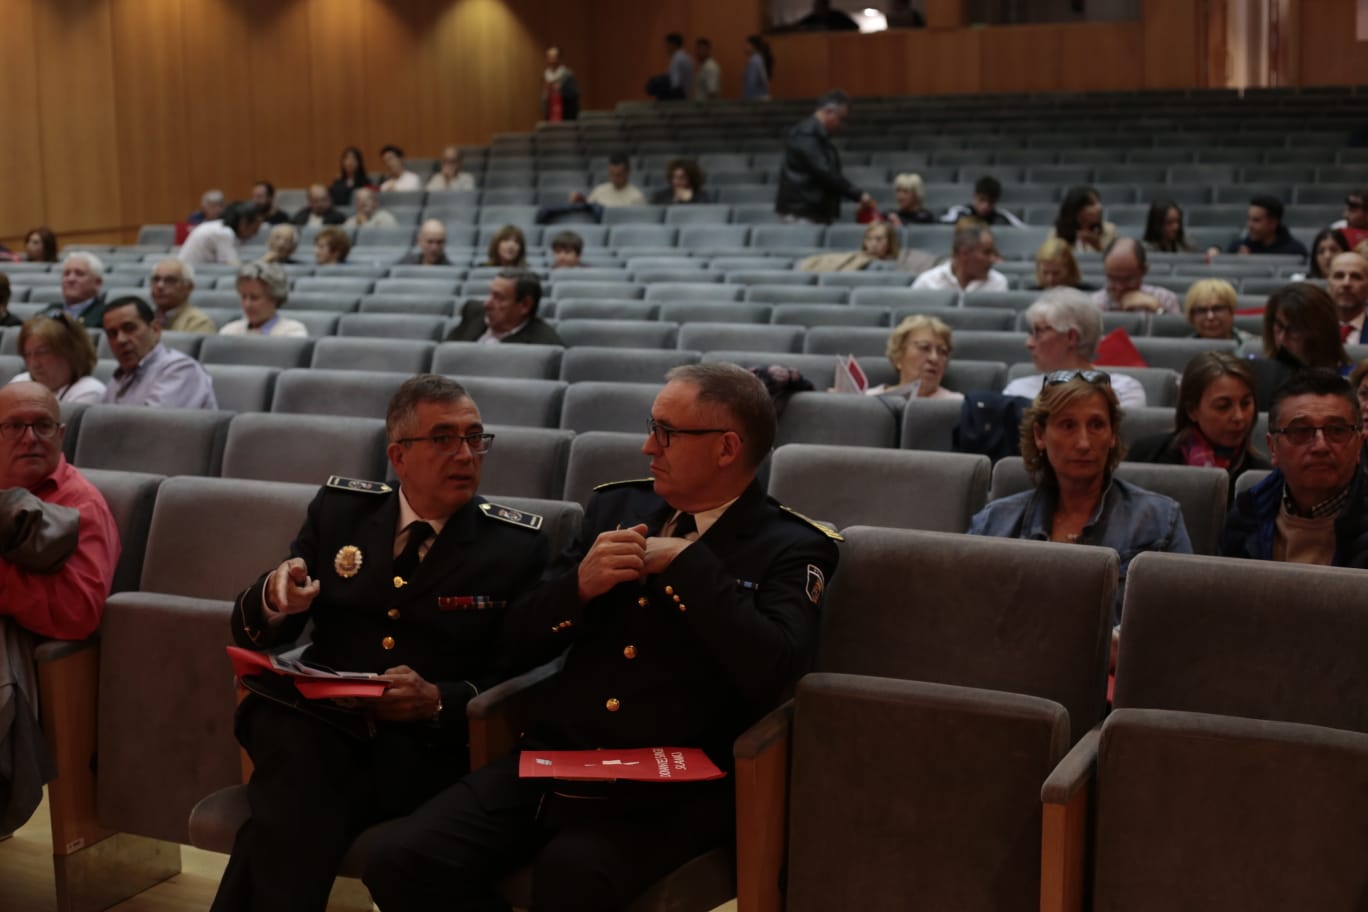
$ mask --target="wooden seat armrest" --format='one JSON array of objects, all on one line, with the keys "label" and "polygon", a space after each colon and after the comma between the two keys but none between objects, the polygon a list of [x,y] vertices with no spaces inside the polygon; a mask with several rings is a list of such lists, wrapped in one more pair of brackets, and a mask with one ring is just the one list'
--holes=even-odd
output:
[{"label": "wooden seat armrest", "polygon": [[103,839],[114,832],[98,825],[95,807],[95,767],[100,649],[98,639],[93,637],[80,641],[51,640],[39,644],[35,649],[41,719],[44,737],[57,770],[56,778],[49,784],[48,792],[54,855],[67,855]]},{"label": "wooden seat armrest", "polygon": [[548,686],[563,664],[563,656],[501,683],[472,698],[466,705],[471,770],[478,769],[494,760],[511,753],[526,726],[534,696],[540,690]]},{"label": "wooden seat armrest", "polygon": [[790,700],[759,720],[736,740],[733,751],[736,766],[737,866],[738,912],[779,912],[783,907],[783,882],[787,840],[790,739],[794,705]]},{"label": "wooden seat armrest", "polygon": [[1042,803],[1041,912],[1080,912],[1084,907],[1084,899],[1094,785],[1101,728],[1100,724],[1087,733],[1056,766],[1042,787]]},{"label": "wooden seat armrest", "polygon": [[50,639],[39,642],[35,647],[33,656],[35,665],[56,661],[77,653],[98,648],[99,644],[98,634],[82,640],[70,640]]}]

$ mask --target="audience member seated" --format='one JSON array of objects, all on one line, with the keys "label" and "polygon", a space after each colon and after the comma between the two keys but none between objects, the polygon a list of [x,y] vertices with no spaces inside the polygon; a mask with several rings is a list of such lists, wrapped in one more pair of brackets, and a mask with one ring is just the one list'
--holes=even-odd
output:
[{"label": "audience member seated", "polygon": [[279,309],[288,301],[289,279],[283,268],[277,264],[249,263],[242,266],[237,273],[236,284],[244,317],[226,324],[219,330],[222,335],[252,335],[290,337],[308,337],[308,331],[304,324],[279,314]]},{"label": "audience member seated", "polygon": [[[1231,241],[1225,251],[1242,255],[1277,254],[1294,254],[1304,258],[1308,256],[1307,247],[1291,235],[1283,222],[1284,209],[1282,202],[1272,196],[1260,194],[1250,199],[1245,235]],[[1213,248],[1212,253],[1220,252]]]},{"label": "audience member seated", "polygon": [[[1354,390],[1360,405],[1360,418],[1368,414],[1368,359],[1364,359],[1357,364],[1351,373],[1349,379],[1351,386]],[[1368,432],[1365,432],[1365,441],[1368,442]],[[1368,458],[1368,450],[1365,450],[1365,458]]]},{"label": "audience member seated", "polygon": [[473,176],[462,171],[462,157],[459,147],[450,145],[443,149],[440,167],[427,181],[425,189],[429,191],[473,191],[477,189]]},{"label": "audience member seated", "polygon": [[8,307],[11,296],[11,285],[7,275],[0,273],[0,327],[17,326],[21,325],[23,321],[18,317],[9,311]]},{"label": "audience member seated", "polygon": [[263,180],[254,184],[252,194],[252,201],[258,208],[262,214],[262,219],[264,223],[272,225],[284,224],[290,221],[289,215],[278,208],[276,204],[276,189],[271,182]]},{"label": "audience member seated", "polygon": [[1365,324],[1365,306],[1368,302],[1368,259],[1356,252],[1338,254],[1332,261],[1328,289],[1336,305],[1341,326],[1341,334],[1346,344],[1368,344],[1368,328]]},{"label": "audience member seated", "polygon": [[1055,221],[1048,238],[1062,238],[1078,252],[1092,251],[1100,252],[1106,249],[1117,236],[1116,225],[1104,220],[1102,201],[1097,189],[1089,186],[1077,186],[1069,189],[1061,202]]},{"label": "audience member seated", "polygon": [[1083,284],[1080,267],[1070,245],[1061,239],[1054,238],[1045,241],[1037,250],[1035,257],[1035,289],[1042,290],[1057,287],[1068,287],[1091,292],[1095,287]]},{"label": "audience member seated", "polygon": [[[1025,320],[1030,328],[1024,344],[1038,373],[1014,379],[1002,390],[1005,395],[1034,399],[1040,392],[1047,376],[1072,371],[1096,371],[1092,361],[1101,333],[1101,312],[1085,293],[1071,288],[1057,287],[1047,291],[1025,311]],[[1146,406],[1146,396],[1143,386],[1135,378],[1112,372],[1108,382],[1123,408]]]},{"label": "audience member seated", "polygon": [[226,208],[221,219],[205,221],[192,231],[180,249],[178,256],[183,261],[193,265],[210,264],[236,265],[240,262],[239,251],[242,243],[255,236],[263,223],[260,210],[253,202],[236,202]]},{"label": "audience member seated", "polygon": [[1329,294],[1317,285],[1301,282],[1287,285],[1270,294],[1265,306],[1262,339],[1262,357],[1250,361],[1256,376],[1256,399],[1262,411],[1268,408],[1278,387],[1294,373],[1305,368],[1322,368],[1346,375],[1353,366],[1344,347],[1337,307]]},{"label": "audience member seated", "polygon": [[743,99],[747,101],[769,101],[769,84],[773,63],[773,56],[768,44],[758,33],[747,36],[745,50],[747,61],[743,74]]},{"label": "audience member seated", "polygon": [[1114,623],[1119,626],[1128,565],[1137,554],[1147,551],[1192,553],[1192,547],[1178,502],[1119,479],[1113,474],[1125,451],[1119,432],[1121,408],[1106,372],[1087,369],[1055,371],[1047,375],[1043,389],[1023,418],[1020,428],[1020,447],[1025,465],[1037,487],[990,502],[972,519],[969,534],[1093,545],[1114,549],[1121,560],[1114,605]]},{"label": "audience member seated", "polygon": [[1333,228],[1325,228],[1317,233],[1311,247],[1312,254],[1308,262],[1308,269],[1303,273],[1294,273],[1291,278],[1293,282],[1308,279],[1328,279],[1331,263],[1336,255],[1350,251],[1351,247],[1340,230]]},{"label": "audience member seated", "polygon": [[317,265],[331,265],[345,263],[351,248],[351,241],[348,232],[335,226],[331,226],[321,230],[315,238],[315,261]]},{"label": "audience member seated", "polygon": [[950,361],[952,349],[952,328],[937,318],[921,314],[916,314],[905,318],[893,329],[887,344],[887,357],[898,374],[898,380],[895,386],[878,385],[870,387],[865,391],[867,395],[894,395],[906,398],[921,398],[959,400],[964,398],[962,394],[941,386],[941,381]]},{"label": "audience member seated", "polygon": [[406,255],[398,262],[402,265],[433,265],[450,266],[451,262],[446,253],[446,227],[440,219],[426,219],[420,227],[418,235],[418,250]]},{"label": "audience member seated", "polygon": [[329,190],[333,204],[338,207],[346,207],[351,205],[354,192],[363,187],[371,186],[371,181],[365,166],[362,150],[355,146],[347,146],[340,155],[339,175],[331,184]]},{"label": "audience member seated", "polygon": [[286,223],[275,225],[269,232],[267,238],[267,252],[257,261],[265,263],[295,264],[300,262],[293,257],[298,245],[298,232],[293,225]]},{"label": "audience member seated", "polygon": [[1176,203],[1168,200],[1160,200],[1152,203],[1148,212],[1143,240],[1145,248],[1151,252],[1174,253],[1194,253],[1197,249],[1189,240],[1185,232],[1183,211]]},{"label": "audience member seated", "polygon": [[[893,225],[928,224],[936,222],[935,214],[924,207],[924,184],[920,175],[913,173],[901,173],[894,178],[893,185],[897,210],[883,213],[881,217]],[[857,221],[866,221],[880,217],[877,212],[866,207],[857,211]]]},{"label": "audience member seated", "polygon": [[667,164],[665,171],[669,186],[663,187],[653,192],[649,202],[653,205],[676,205],[711,202],[702,190],[705,180],[705,176],[697,162],[691,159],[674,159]]},{"label": "audience member seated", "polygon": [[[703,750],[723,772],[733,770],[732,744],[744,730],[781,704],[814,657],[823,593],[839,557],[832,533],[796,516],[768,497],[755,473],[772,447],[777,424],[771,399],[759,378],[733,364],[690,364],[673,369],[652,407],[644,450],[655,478],[601,485],[588,506],[580,535],[530,596],[508,607],[501,641],[527,666],[569,652],[518,747],[527,749],[690,747]],[[363,878],[377,904],[388,912],[453,908],[453,896],[465,910],[506,908],[494,891],[505,872],[532,864],[530,909],[626,910],[650,884],[696,856],[734,843],[736,829],[734,776],[701,783],[579,782],[519,779],[516,751],[471,774],[386,831],[369,858]]]},{"label": "audience member seated", "polygon": [[890,223],[880,221],[869,224],[864,233],[861,251],[843,251],[814,254],[799,261],[796,269],[809,272],[828,272],[891,269],[898,263],[899,249],[898,233]]},{"label": "audience member seated", "polygon": [[4,839],[29,819],[42,800],[42,787],[57,772],[40,730],[37,684],[33,663],[34,636],[78,640],[91,636],[98,626],[121,550],[116,522],[99,490],[64,460],[62,446],[65,431],[58,402],[44,385],[23,381],[0,388],[0,542],[0,591],[3,595],[3,611],[0,615],[0,646],[7,659],[0,674],[0,740],[5,746],[5,764],[0,773],[0,839]]},{"label": "audience member seated", "polygon": [[1258,337],[1237,327],[1234,322],[1238,298],[1235,288],[1225,279],[1202,279],[1190,285],[1184,300],[1184,313],[1194,331],[1190,338],[1201,338],[1217,340],[1235,340],[1242,346],[1253,343]]},{"label": "audience member seated", "polygon": [[1355,249],[1368,238],[1368,196],[1362,188],[1350,190],[1346,197],[1343,218],[1330,226],[1339,229],[1346,240],[1349,247]]},{"label": "audience member seated", "polygon": [[481,265],[521,269],[526,267],[526,245],[525,236],[519,227],[512,225],[503,225],[490,240],[487,251],[487,261]]},{"label": "audience member seated", "polygon": [[583,250],[583,239],[576,233],[572,231],[561,231],[553,237],[550,244],[553,256],[552,268],[576,268],[582,266],[581,258]]},{"label": "audience member seated", "polygon": [[786,221],[802,221],[827,225],[839,217],[842,199],[856,202],[861,210],[867,210],[875,205],[873,198],[852,183],[842,172],[839,153],[833,141],[833,136],[842,129],[849,115],[850,98],[841,90],[831,90],[818,99],[815,111],[792,126],[786,137],[776,196],[775,210]]},{"label": "audience member seated", "polygon": [[570,202],[588,203],[605,207],[628,206],[641,206],[647,204],[646,198],[640,189],[630,183],[630,163],[625,153],[614,153],[609,157],[608,172],[609,180],[594,187],[587,197],[579,191],[570,194]]},{"label": "audience member seated", "polygon": [[447,336],[447,341],[475,341],[487,344],[512,343],[551,345],[565,345],[554,328],[537,315],[542,289],[536,274],[524,269],[505,268],[491,283],[490,291],[485,301],[467,301],[463,307],[461,321]]},{"label": "audience member seated", "polygon": [[84,251],[74,251],[67,254],[63,260],[60,288],[63,302],[46,308],[46,313],[65,313],[89,328],[99,328],[105,307],[105,298],[101,291],[105,265],[95,254]]},{"label": "audience member seated", "polygon": [[951,206],[939,221],[956,225],[961,218],[973,217],[990,226],[1026,227],[1021,219],[1009,212],[996,208],[1002,194],[1002,184],[993,176],[983,176],[976,181],[970,204]]},{"label": "audience member seated", "polygon": [[379,188],[382,191],[398,191],[409,192],[422,190],[423,184],[419,176],[406,168],[403,150],[396,145],[388,144],[381,148],[381,158],[386,170],[386,175]]},{"label": "audience member seated", "polygon": [[344,223],[343,228],[354,229],[364,226],[380,228],[398,228],[398,222],[391,213],[379,207],[378,193],[370,187],[361,187],[354,190],[353,199],[355,211]]},{"label": "audience member seated", "polygon": [[161,344],[161,332],[151,306],[140,298],[128,295],[111,302],[103,317],[104,332],[119,366],[106,390],[104,401],[112,404],[178,408],[218,409],[211,378],[195,358]]},{"label": "audience member seated", "polygon": [[991,267],[998,257],[992,232],[983,227],[957,228],[953,234],[951,259],[918,275],[912,289],[952,290],[961,293],[980,291],[1007,291],[1009,284],[1005,276]]},{"label": "audience member seated", "polygon": [[1236,499],[1233,509],[1228,512],[1221,545],[1222,554],[1232,557],[1363,568],[1368,566],[1368,493],[1360,460],[1363,443],[1360,406],[1353,387],[1334,371],[1310,370],[1295,373],[1276,391],[1269,413],[1268,445],[1276,471]]},{"label": "audience member seated", "polygon": [[1144,245],[1132,238],[1118,237],[1108,245],[1104,254],[1103,265],[1107,286],[1093,294],[1093,302],[1103,311],[1143,311],[1153,313],[1180,314],[1182,310],[1176,294],[1167,288],[1143,283],[1149,269]]},{"label": "audience member seated", "polygon": [[203,333],[215,333],[217,329],[213,319],[188,301],[195,287],[193,266],[173,257],[166,257],[156,264],[149,278],[150,295],[155,308],[158,326],[164,331]]},{"label": "audience member seated", "polygon": [[209,189],[202,194],[200,209],[188,216],[185,221],[192,225],[198,225],[208,221],[213,221],[221,218],[226,208],[226,199],[224,193],[218,189]]},{"label": "audience member seated", "polygon": [[59,402],[100,403],[105,395],[105,385],[91,375],[97,362],[97,353],[87,328],[65,314],[35,316],[24,323],[19,333],[19,348],[27,370],[15,376],[11,382],[36,382],[50,390]]},{"label": "audience member seated", "polygon": [[29,230],[25,235],[24,256],[25,261],[54,263],[58,261],[57,253],[58,247],[57,239],[51,229],[45,226],[41,226]]},{"label": "audience member seated", "polygon": [[1193,466],[1212,466],[1226,469],[1229,475],[1229,497],[1233,502],[1237,476],[1247,469],[1263,470],[1271,468],[1269,461],[1252,448],[1251,436],[1257,415],[1254,390],[1255,377],[1246,360],[1228,352],[1207,352],[1196,355],[1186,366],[1180,384],[1173,431],[1143,438],[1134,442],[1126,455],[1128,461]]},{"label": "audience member seated", "polygon": [[308,189],[308,203],[294,215],[293,224],[302,227],[321,227],[331,225],[342,225],[348,216],[335,206],[327,187],[320,183],[314,183]]},{"label": "audience member seated", "polygon": [[[369,825],[409,813],[468,771],[465,703],[509,676],[494,646],[504,612],[539,580],[549,558],[546,537],[538,532],[539,516],[488,507],[478,491],[482,463],[495,435],[486,433],[479,410],[464,388],[444,376],[420,375],[404,383],[390,401],[386,422],[389,464],[399,480],[398,490],[378,481],[332,480],[317,493],[287,559],[238,595],[231,623],[232,638],[242,649],[265,650],[292,644],[312,625],[302,659],[323,667],[376,674],[389,686],[363,708],[301,699],[293,686],[272,674],[244,679],[248,693],[238,709],[236,733],[254,764],[247,788],[252,815],[239,831],[212,908],[245,910],[271,908],[324,912],[338,865],[355,837]],[[492,610],[447,610],[448,596],[459,604],[463,596]]]}]

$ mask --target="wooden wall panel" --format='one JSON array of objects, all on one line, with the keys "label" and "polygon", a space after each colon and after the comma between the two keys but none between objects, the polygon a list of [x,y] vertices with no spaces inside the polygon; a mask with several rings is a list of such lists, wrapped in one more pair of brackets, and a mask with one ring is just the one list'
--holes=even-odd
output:
[{"label": "wooden wall panel", "polygon": [[771,84],[771,94],[777,98],[816,97],[828,89],[841,86],[845,75],[836,71],[832,64],[829,40],[821,34],[808,35],[796,34],[771,39],[775,62],[775,72]]},{"label": "wooden wall panel", "polygon": [[1045,92],[1058,89],[1061,85],[1061,72],[1070,63],[1060,59],[1060,26],[1043,25],[1035,26],[1026,25],[984,30],[982,38],[982,90],[986,92]]},{"label": "wooden wall panel", "polygon": [[1058,29],[1058,48],[1060,65],[1058,87],[1066,91],[1103,91],[1136,89],[1145,71],[1143,26],[1136,22],[1118,22],[1093,25],[1065,25]]},{"label": "wooden wall panel", "polygon": [[[309,182],[329,183],[338,174],[341,150],[351,145],[361,145],[365,138],[365,109],[364,100],[365,68],[361,64],[367,43],[362,0],[334,0],[326,5],[314,3],[308,5],[309,20],[308,49],[310,65],[311,172]],[[373,157],[368,167],[379,166],[374,150],[362,149]]]},{"label": "wooden wall panel", "polygon": [[1186,0],[1144,0],[1142,8],[1143,44],[1143,79],[1135,87],[1150,89],[1166,89],[1200,87],[1205,85],[1207,61],[1206,17],[1201,4]]},{"label": "wooden wall panel", "polygon": [[852,96],[894,94],[908,91],[906,65],[907,32],[892,31],[877,35],[842,34],[829,37],[829,56],[832,70],[841,74],[839,87]]},{"label": "wooden wall panel", "polygon": [[1304,85],[1327,85],[1368,84],[1368,42],[1356,41],[1355,0],[1301,0],[1297,11],[1298,73],[1295,82]]},{"label": "wooden wall panel", "polygon": [[[269,180],[279,187],[302,186],[318,173],[320,164],[313,159],[310,24],[307,3],[282,3],[277,0],[237,0],[251,37],[249,50],[239,59],[251,72],[245,83],[250,103],[251,131],[241,148],[249,160],[253,175],[248,181]],[[235,194],[248,195],[251,186],[233,189]]]},{"label": "wooden wall panel", "polygon": [[41,0],[14,0],[6,6],[4,25],[0,30],[0,84],[4,90],[5,122],[4,140],[0,142],[0,174],[8,175],[0,184],[0,237],[21,239],[24,232],[46,221],[42,179],[44,159],[41,139],[33,6]]},{"label": "wooden wall panel", "polygon": [[40,108],[39,134],[43,158],[41,174],[46,212],[38,219],[65,230],[99,230],[119,225],[121,211],[122,169],[117,147],[112,35],[109,5],[101,0],[45,0],[34,5],[34,41],[37,52],[37,96]]},{"label": "wooden wall panel", "polygon": [[906,33],[908,54],[906,64],[908,75],[907,92],[937,94],[973,93],[983,91],[982,52],[984,29],[956,29],[945,31],[914,30]]},{"label": "wooden wall panel", "polygon": [[190,160],[185,151],[187,102],[180,83],[187,64],[182,41],[183,7],[158,0],[125,0],[111,5],[114,72],[113,90],[118,101],[117,147],[123,207],[118,218],[108,224],[134,224],[164,221],[166,213],[184,210],[197,194],[190,175]]},{"label": "wooden wall panel", "polygon": [[[191,193],[178,209],[165,213],[158,221],[177,221],[198,208],[201,193],[212,187],[221,188],[230,200],[248,196],[253,181],[257,179],[254,146],[278,144],[280,137],[263,135],[256,129],[251,97],[255,55],[247,22],[234,0],[182,0],[184,57],[188,64],[181,73],[179,84],[186,108],[179,144],[190,164]],[[140,104],[140,99],[129,99],[128,104]]]}]

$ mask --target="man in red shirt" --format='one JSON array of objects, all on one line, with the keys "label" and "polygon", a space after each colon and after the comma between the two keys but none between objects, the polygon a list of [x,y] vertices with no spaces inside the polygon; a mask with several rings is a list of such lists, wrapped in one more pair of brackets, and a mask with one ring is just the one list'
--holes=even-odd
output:
[{"label": "man in red shirt", "polygon": [[65,429],[56,397],[40,383],[22,382],[0,387],[0,617],[10,617],[20,626],[40,636],[67,639],[84,639],[97,629],[121,551],[117,525],[101,493],[64,459],[61,448]]}]

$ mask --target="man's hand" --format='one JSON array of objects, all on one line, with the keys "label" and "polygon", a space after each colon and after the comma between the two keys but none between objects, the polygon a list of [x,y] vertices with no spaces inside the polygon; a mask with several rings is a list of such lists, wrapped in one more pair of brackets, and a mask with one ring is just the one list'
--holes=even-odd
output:
[{"label": "man's hand", "polygon": [[284,614],[296,614],[308,610],[312,602],[320,593],[320,582],[310,578],[306,564],[299,558],[291,558],[279,565],[266,581],[266,587],[268,605],[277,612]]},{"label": "man's hand", "polygon": [[417,672],[404,664],[386,670],[379,678],[388,684],[382,695],[372,702],[372,712],[376,719],[397,722],[429,721],[435,718],[440,698],[440,692],[436,686],[422,678]]},{"label": "man's hand", "polygon": [[638,580],[645,574],[646,540],[644,536],[647,528],[643,523],[629,528],[600,533],[578,567],[578,593],[581,603],[586,602],[608,591],[620,583]]},{"label": "man's hand", "polygon": [[651,537],[646,540],[644,558],[645,562],[644,573],[648,575],[658,574],[664,571],[678,554],[693,542],[680,538]]}]

